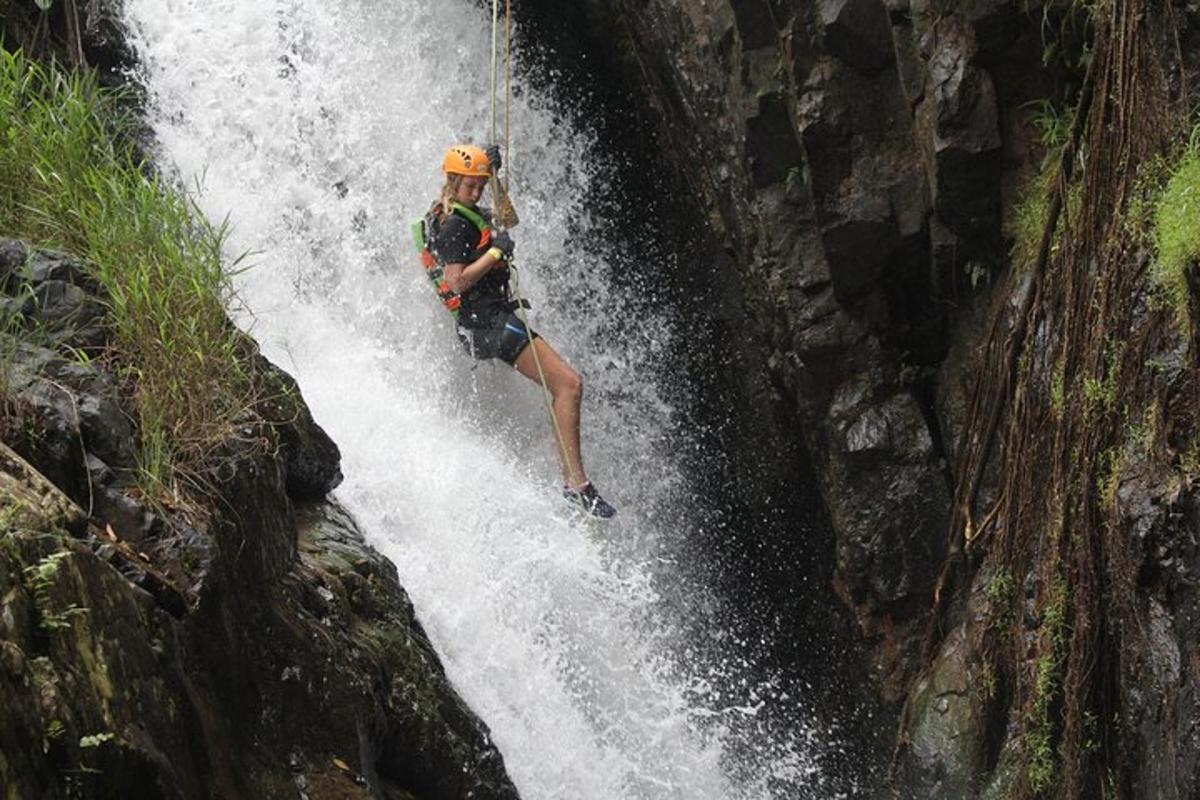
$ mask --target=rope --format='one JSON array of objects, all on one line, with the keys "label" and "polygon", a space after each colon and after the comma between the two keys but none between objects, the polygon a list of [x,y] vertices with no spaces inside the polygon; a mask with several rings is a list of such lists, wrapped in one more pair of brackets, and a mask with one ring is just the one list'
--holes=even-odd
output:
[{"label": "rope", "polygon": [[497,131],[497,38],[498,17],[499,9],[498,0],[493,0],[492,27],[491,76],[490,94],[491,102],[491,115],[490,142],[495,142]]},{"label": "rope", "polygon": [[[504,145],[504,162],[508,165],[504,181],[503,201],[505,205],[510,206],[508,190],[512,173],[512,167],[510,159],[510,119],[512,87],[511,28],[511,0],[506,0],[505,25],[505,36],[506,40],[505,59],[506,70],[505,83],[505,117],[504,126],[505,132]],[[505,214],[504,220],[509,220],[507,207],[503,210]]]},{"label": "rope", "polygon": [[[517,268],[510,262],[510,292],[517,305],[515,312],[523,324],[529,347],[532,353],[542,391],[543,401],[552,425],[568,481],[572,488],[581,484],[582,475],[575,475],[571,465],[565,439],[553,408],[553,400],[528,319],[523,307],[523,299],[520,293]],[[511,81],[511,0],[506,0],[505,23],[506,48],[505,52],[506,84],[504,131],[505,162],[508,166],[506,184],[512,173],[511,163],[507,160],[510,138]],[[499,17],[499,0],[493,0],[491,86],[491,142],[496,142],[497,104],[497,37]],[[491,183],[493,198],[498,208],[507,197],[507,190],[502,195],[498,190],[498,179],[493,171]],[[588,511],[585,498],[579,493],[579,501],[584,513]]]}]

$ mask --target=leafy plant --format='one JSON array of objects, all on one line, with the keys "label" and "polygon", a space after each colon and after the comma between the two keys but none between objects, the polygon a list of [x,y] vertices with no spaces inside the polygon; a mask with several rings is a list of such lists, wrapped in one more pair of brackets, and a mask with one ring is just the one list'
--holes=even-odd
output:
[{"label": "leafy plant", "polygon": [[[1041,144],[1048,149],[1061,148],[1067,141],[1074,119],[1074,109],[1061,110],[1049,100],[1041,99],[1027,103],[1022,107],[1029,111],[1029,121],[1038,132]],[[1049,163],[1053,154],[1048,152],[1043,164]]]},{"label": "leafy plant", "polygon": [[87,613],[87,609],[71,604],[62,609],[55,609],[51,590],[62,561],[71,555],[70,550],[61,550],[50,554],[43,558],[35,565],[25,568],[24,572],[31,578],[30,588],[34,596],[35,605],[39,613],[39,625],[43,630],[50,631],[71,627],[71,618]]},{"label": "leafy plant", "polygon": [[1031,270],[1037,261],[1044,229],[1049,212],[1049,198],[1052,184],[1051,171],[1043,170],[1029,178],[1022,188],[1005,224],[1005,232],[1012,240],[1010,255],[1014,270],[1023,273]]},{"label": "leafy plant", "polygon": [[989,601],[995,604],[1007,603],[1011,597],[1015,586],[1012,574],[1004,567],[999,567],[988,581],[985,591],[986,596]]},{"label": "leafy plant", "polygon": [[1065,407],[1066,396],[1065,377],[1065,360],[1059,359],[1055,364],[1051,375],[1050,392],[1051,408],[1055,417],[1061,417]]}]

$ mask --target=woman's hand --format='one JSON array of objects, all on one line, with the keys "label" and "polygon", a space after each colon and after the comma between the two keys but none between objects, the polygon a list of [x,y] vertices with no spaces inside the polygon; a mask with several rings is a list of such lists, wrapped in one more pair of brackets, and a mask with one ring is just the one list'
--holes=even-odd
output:
[{"label": "woman's hand", "polygon": [[491,239],[491,246],[501,251],[504,260],[507,261],[511,260],[515,246],[515,244],[507,231],[497,231],[493,228]]},{"label": "woman's hand", "polygon": [[500,144],[492,144],[485,149],[485,153],[488,159],[491,170],[493,175],[497,173],[501,167],[502,161]]}]

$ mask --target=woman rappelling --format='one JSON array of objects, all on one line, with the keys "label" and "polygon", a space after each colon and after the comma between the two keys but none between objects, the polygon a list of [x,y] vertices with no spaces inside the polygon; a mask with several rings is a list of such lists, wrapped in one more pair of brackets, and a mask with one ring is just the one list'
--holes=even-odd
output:
[{"label": "woman rappelling", "polygon": [[509,283],[514,245],[511,234],[494,226],[491,210],[478,206],[484,190],[502,164],[498,145],[485,149],[460,143],[449,148],[443,160],[445,182],[440,196],[415,231],[426,268],[445,306],[456,315],[458,334],[468,352],[476,359],[499,359],[542,387],[550,398],[550,415],[558,442],[564,477],[563,496],[594,517],[608,519],[616,515],[616,509],[601,496],[586,475],[580,451],[580,412],[583,384],[578,372],[526,323],[520,313],[521,303],[513,298]]}]

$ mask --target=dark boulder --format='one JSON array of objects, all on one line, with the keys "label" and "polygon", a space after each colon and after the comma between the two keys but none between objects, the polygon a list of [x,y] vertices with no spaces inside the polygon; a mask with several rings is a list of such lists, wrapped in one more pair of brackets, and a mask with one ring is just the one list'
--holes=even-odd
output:
[{"label": "dark boulder", "polygon": [[985,236],[998,230],[1000,205],[999,181],[1002,155],[997,99],[991,75],[971,63],[976,51],[973,28],[952,17],[926,36],[930,48],[927,57],[928,69],[924,97],[916,111],[916,125],[920,139],[925,143],[926,165],[929,172],[933,205],[942,223],[956,234],[969,238]]},{"label": "dark boulder", "polygon": [[730,5],[734,13],[737,31],[744,49],[749,50],[777,44],[779,34],[775,24],[770,6],[770,0],[731,0]]},{"label": "dark boulder", "polygon": [[752,173],[755,185],[764,186],[783,181],[791,170],[801,169],[804,161],[804,156],[793,126],[787,104],[781,92],[771,92],[758,96],[757,113],[747,120],[747,148],[752,154]]},{"label": "dark boulder", "polygon": [[23,243],[15,240],[2,240],[0,244],[0,290],[5,296],[0,299],[0,316],[7,324],[29,329],[47,343],[89,350],[99,348],[106,341],[105,310],[101,297],[99,285],[80,261],[66,254],[41,250],[29,251]]},{"label": "dark boulder", "polygon": [[264,386],[262,412],[267,420],[275,426],[280,438],[280,446],[286,468],[286,484],[288,493],[296,500],[321,499],[340,484],[343,478],[340,466],[340,451],[336,444],[313,418],[302,398],[296,382],[289,374],[259,355],[255,362],[259,378]]},{"label": "dark boulder", "polygon": [[845,213],[826,223],[822,229],[822,240],[836,296],[842,303],[875,286],[898,243],[899,238],[888,197],[866,192],[855,191],[842,205]]},{"label": "dark boulder", "polygon": [[77,502],[87,505],[90,492],[84,454],[94,455],[119,478],[135,468],[137,462],[132,425],[121,404],[116,387],[109,376],[89,364],[68,362],[49,349],[19,343],[14,346],[7,391],[12,410],[7,423],[14,428],[11,440],[17,450]]},{"label": "dark boulder", "polygon": [[11,239],[0,239],[0,288],[9,293],[19,281],[17,274],[24,265],[28,257],[28,251],[23,242]]},{"label": "dark boulder", "polygon": [[35,286],[54,281],[61,282],[75,286],[93,295],[97,294],[99,284],[79,260],[66,253],[38,249],[30,252],[23,266],[19,271],[19,278]]},{"label": "dark boulder", "polygon": [[889,64],[893,56],[891,33],[887,11],[879,0],[818,0],[819,19],[824,29],[825,44],[830,53],[860,72],[871,73],[879,71]]}]

